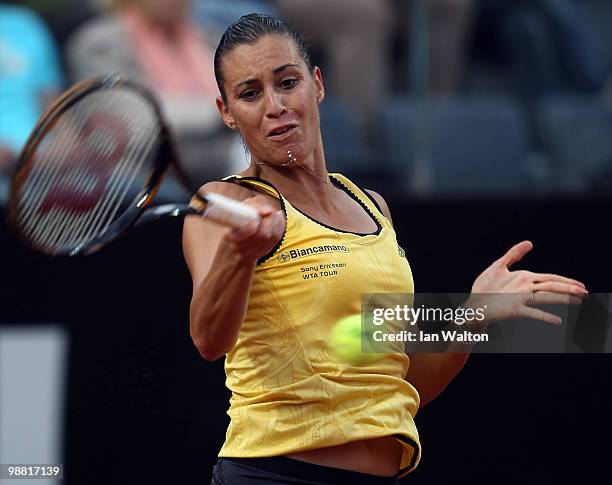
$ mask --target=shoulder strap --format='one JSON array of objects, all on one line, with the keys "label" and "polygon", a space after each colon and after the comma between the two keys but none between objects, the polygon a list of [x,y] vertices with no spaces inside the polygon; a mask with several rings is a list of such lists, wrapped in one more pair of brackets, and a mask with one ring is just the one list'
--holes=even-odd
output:
[{"label": "shoulder strap", "polygon": [[386,217],[383,213],[378,203],[367,191],[356,184],[343,175],[338,173],[331,173],[330,175],[351,191],[355,196],[359,199],[373,212],[382,217],[386,219]]},{"label": "shoulder strap", "polygon": [[260,178],[254,177],[236,175],[232,175],[222,179],[222,181],[233,183],[261,192],[280,200],[282,199],[280,192],[270,183]]}]

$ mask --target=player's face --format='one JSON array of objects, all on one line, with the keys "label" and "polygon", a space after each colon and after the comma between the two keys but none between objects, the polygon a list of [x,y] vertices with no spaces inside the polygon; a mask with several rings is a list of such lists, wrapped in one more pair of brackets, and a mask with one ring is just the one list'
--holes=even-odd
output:
[{"label": "player's face", "polygon": [[320,71],[317,67],[312,74],[301,57],[293,39],[282,35],[268,35],[259,39],[255,44],[238,46],[224,56],[221,66],[227,102],[218,99],[217,104],[226,123],[231,126],[235,123],[252,155],[253,161],[279,165],[289,161],[288,152],[299,162],[308,161],[321,143],[318,105],[324,94]]}]

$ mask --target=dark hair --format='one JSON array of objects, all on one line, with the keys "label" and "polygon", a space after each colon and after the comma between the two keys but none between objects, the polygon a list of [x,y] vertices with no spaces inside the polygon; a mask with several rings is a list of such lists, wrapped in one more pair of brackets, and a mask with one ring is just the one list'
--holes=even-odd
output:
[{"label": "dark hair", "polygon": [[225,101],[226,97],[223,78],[221,70],[221,62],[224,55],[239,45],[248,44],[253,44],[260,38],[266,35],[273,34],[288,36],[295,41],[299,54],[312,73],[313,67],[308,47],[299,33],[283,21],[272,16],[262,14],[252,13],[243,16],[228,27],[222,36],[216,50],[214,58],[214,68],[216,81],[223,100]]}]

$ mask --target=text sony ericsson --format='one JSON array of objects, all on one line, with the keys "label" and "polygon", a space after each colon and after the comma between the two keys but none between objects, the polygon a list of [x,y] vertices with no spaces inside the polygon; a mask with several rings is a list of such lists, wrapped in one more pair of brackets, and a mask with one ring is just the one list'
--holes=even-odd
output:
[{"label": "text sony ericsson", "polygon": [[387,321],[402,321],[409,322],[410,325],[414,325],[419,321],[424,321],[441,322],[439,321],[452,322],[459,325],[467,322],[476,321],[482,322],[485,318],[484,311],[487,306],[476,308],[467,308],[459,307],[454,309],[450,308],[426,308],[422,306],[418,308],[411,307],[408,305],[396,305],[396,308],[374,308],[372,311],[373,318],[372,323],[375,325],[381,325]]}]

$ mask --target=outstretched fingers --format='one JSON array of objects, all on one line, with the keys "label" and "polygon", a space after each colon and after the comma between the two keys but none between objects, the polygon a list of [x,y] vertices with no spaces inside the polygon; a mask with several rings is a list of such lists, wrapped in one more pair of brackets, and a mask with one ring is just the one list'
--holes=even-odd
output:
[{"label": "outstretched fingers", "polygon": [[533,244],[529,241],[523,241],[510,248],[497,262],[507,268],[509,268],[514,264],[519,261],[528,253],[533,249]]},{"label": "outstretched fingers", "polygon": [[549,281],[555,281],[564,283],[574,285],[584,288],[586,286],[581,282],[577,280],[559,275],[555,274],[533,273],[534,283],[537,283]]},{"label": "outstretched fingers", "polygon": [[582,294],[560,293],[556,292],[534,292],[526,304],[531,306],[536,305],[551,305],[555,304],[570,305],[579,305],[583,302],[584,295]]},{"label": "outstretched fingers", "polygon": [[544,282],[534,283],[531,289],[534,292],[548,292],[557,293],[574,294],[578,296],[584,296],[589,293],[585,288],[572,283],[568,283],[559,281],[548,281]]}]

